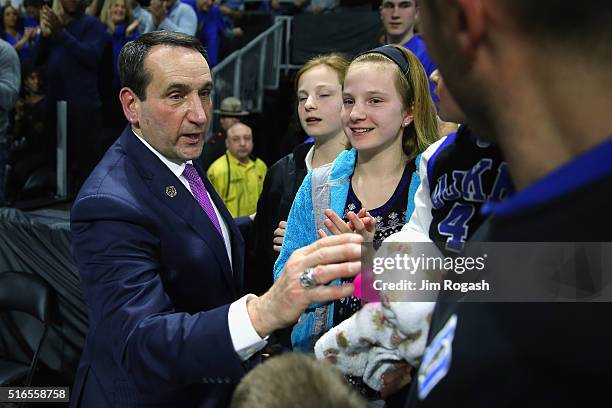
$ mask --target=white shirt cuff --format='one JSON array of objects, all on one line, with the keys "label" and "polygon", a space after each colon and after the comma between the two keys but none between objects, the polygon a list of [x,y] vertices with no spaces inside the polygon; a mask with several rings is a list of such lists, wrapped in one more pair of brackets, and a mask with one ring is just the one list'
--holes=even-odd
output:
[{"label": "white shirt cuff", "polygon": [[230,334],[234,349],[240,357],[242,361],[246,361],[254,354],[263,348],[267,343],[267,338],[263,339],[258,335],[252,324],[248,314],[247,305],[247,301],[257,296],[249,294],[244,296],[230,305],[228,315],[228,321]]}]

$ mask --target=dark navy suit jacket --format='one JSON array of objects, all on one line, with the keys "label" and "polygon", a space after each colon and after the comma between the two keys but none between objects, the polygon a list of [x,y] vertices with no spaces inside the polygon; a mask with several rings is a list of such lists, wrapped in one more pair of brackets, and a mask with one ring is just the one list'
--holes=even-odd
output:
[{"label": "dark navy suit jacket", "polygon": [[244,242],[232,218],[202,171],[198,169],[206,187],[230,230],[234,268],[231,268],[222,238],[194,198],[177,178],[132,132],[128,127],[111,147],[84,184],[75,201],[71,214],[73,249],[89,311],[90,326],[71,396],[71,407],[184,407],[225,406],[229,400],[233,386],[244,374],[248,363],[242,363],[232,344],[228,323],[228,306],[242,294]]}]

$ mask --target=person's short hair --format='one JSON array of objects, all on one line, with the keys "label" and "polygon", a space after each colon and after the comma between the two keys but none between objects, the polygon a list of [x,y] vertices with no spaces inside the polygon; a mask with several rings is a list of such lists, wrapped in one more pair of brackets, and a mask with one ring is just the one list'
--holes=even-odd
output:
[{"label": "person's short hair", "polygon": [[294,89],[297,94],[299,80],[303,74],[313,68],[324,65],[336,72],[338,76],[340,84],[343,84],[350,61],[343,55],[338,53],[332,53],[325,55],[319,55],[312,58],[305,63],[297,72],[294,79]]},{"label": "person's short hair", "polygon": [[349,387],[340,371],[327,361],[320,361],[301,353],[286,353],[279,356],[271,358],[251,371],[241,382],[234,393],[230,408],[284,408],[289,407],[298,408],[302,407],[337,408],[366,408],[366,402],[355,390]]},{"label": "person's short hair", "polygon": [[151,48],[160,45],[186,48],[199,52],[208,62],[206,51],[198,39],[192,36],[182,33],[162,30],[150,32],[142,35],[136,39],[125,44],[121,50],[119,56],[119,71],[122,86],[130,88],[141,100],[146,100],[146,89],[152,79],[151,74],[146,70],[144,62]]},{"label": "person's short hair", "polygon": [[[537,38],[582,47],[587,51],[595,45],[604,48],[608,55],[612,54],[610,43],[612,36],[612,3],[608,0],[591,0],[587,2],[576,1],[540,0],[503,0],[504,6],[520,30],[533,34]],[[593,38],[601,38],[601,44],[593,44]]]}]

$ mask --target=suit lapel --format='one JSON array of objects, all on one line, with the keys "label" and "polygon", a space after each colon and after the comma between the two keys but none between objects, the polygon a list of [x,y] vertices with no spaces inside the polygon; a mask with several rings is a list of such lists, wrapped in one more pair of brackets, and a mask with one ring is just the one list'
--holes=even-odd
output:
[{"label": "suit lapel", "polygon": [[194,160],[194,165],[198,171],[210,196],[226,224],[230,232],[230,240],[232,247],[232,257],[233,273],[232,277],[239,290],[242,294],[243,280],[243,261],[244,241],[241,232],[237,227],[231,215],[222,200],[217,193],[214,187],[210,182],[198,163]]},{"label": "suit lapel", "polygon": [[[232,276],[232,273],[224,241],[209,218],[192,195],[177,177],[142,143],[136,137],[128,126],[121,137],[121,143],[125,148],[127,155],[131,158],[151,192],[155,196],[165,205],[169,208],[180,218],[197,234],[201,237],[215,257],[222,270],[223,274],[234,297],[239,294]],[[205,185],[209,192],[212,188],[205,178]],[[224,205],[214,201],[220,211]],[[231,219],[225,219],[228,225],[233,224]],[[206,265],[201,265],[204,270]]]}]

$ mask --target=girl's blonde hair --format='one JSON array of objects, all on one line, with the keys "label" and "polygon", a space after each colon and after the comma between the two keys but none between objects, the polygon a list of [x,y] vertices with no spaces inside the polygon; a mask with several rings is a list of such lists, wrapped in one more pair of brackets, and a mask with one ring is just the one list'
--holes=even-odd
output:
[{"label": "girl's blonde hair", "polygon": [[404,152],[411,160],[440,138],[438,127],[436,110],[431,97],[428,78],[421,63],[413,53],[403,47],[393,46],[401,51],[405,56],[408,63],[408,75],[404,74],[399,66],[391,59],[384,55],[375,52],[359,55],[350,64],[366,63],[383,64],[391,66],[395,73],[395,86],[402,100],[404,109],[412,111],[414,119],[411,124],[404,128],[402,139],[402,147]]}]

